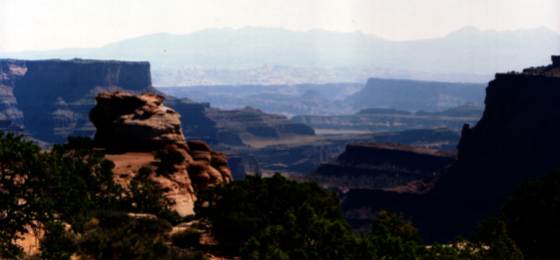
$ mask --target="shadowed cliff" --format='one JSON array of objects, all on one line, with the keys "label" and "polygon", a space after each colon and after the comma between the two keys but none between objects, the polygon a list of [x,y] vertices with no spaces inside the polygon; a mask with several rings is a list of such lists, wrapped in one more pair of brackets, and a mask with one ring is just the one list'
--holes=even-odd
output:
[{"label": "shadowed cliff", "polygon": [[480,221],[496,212],[513,189],[528,180],[541,177],[555,169],[560,168],[560,156],[556,151],[560,144],[558,136],[560,129],[560,62],[556,55],[552,65],[526,69],[520,73],[497,74],[495,79],[490,82],[486,90],[485,110],[482,118],[474,128],[465,125],[458,148],[458,159],[447,172],[443,174],[428,193],[422,195],[385,192],[352,191],[346,196],[345,205],[347,209],[367,206],[374,210],[385,208],[401,212],[411,217],[426,239],[443,241],[452,239],[459,235],[467,235]]}]

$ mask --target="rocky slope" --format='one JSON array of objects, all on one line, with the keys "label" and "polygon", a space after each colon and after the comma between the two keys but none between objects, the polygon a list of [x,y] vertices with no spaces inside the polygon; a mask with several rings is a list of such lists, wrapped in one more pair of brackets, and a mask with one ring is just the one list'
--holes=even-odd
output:
[{"label": "rocky slope", "polygon": [[[174,201],[173,208],[182,216],[193,214],[193,206],[196,199],[195,190],[218,184],[230,182],[232,178],[225,154],[213,152],[206,143],[199,141],[186,142],[181,127],[180,115],[172,109],[163,105],[164,97],[153,94],[136,95],[124,92],[102,92],[96,97],[97,105],[91,110],[90,117],[97,130],[94,141],[96,147],[104,149],[108,153],[107,158],[114,161],[116,165],[115,176],[119,182],[126,185],[138,171],[140,167],[146,166],[154,168],[150,177],[164,188],[166,196]],[[166,156],[173,156],[172,166],[167,165]],[[162,173],[164,167],[171,168]]]},{"label": "rocky slope", "polygon": [[[159,93],[152,85],[149,62],[134,62],[90,60],[75,59],[71,60],[24,60],[0,59],[0,130],[25,133],[37,139],[50,143],[63,143],[68,136],[92,136],[95,129],[88,119],[89,110],[95,105],[95,97],[99,92],[109,90],[124,90],[136,93],[150,92]],[[210,108],[208,104],[194,103],[186,99],[168,98],[168,105],[183,115],[181,123],[185,133],[194,138],[205,140],[212,143],[224,143],[242,146],[243,141],[239,131],[251,138],[254,134],[238,128],[228,128],[232,121],[245,119],[241,116],[235,117],[236,111],[226,111]],[[266,121],[266,126],[276,130],[305,128],[302,124],[295,125],[282,117],[267,116],[264,112],[253,116],[262,117],[262,121]],[[238,122],[251,128],[250,123]],[[259,128],[264,124],[253,126]]]},{"label": "rocky slope", "polygon": [[527,69],[519,73],[515,72],[496,75],[495,79],[490,82],[486,90],[485,110],[482,118],[475,127],[465,125],[458,148],[458,159],[447,172],[442,175],[430,191],[422,195],[382,192],[370,192],[359,190],[348,193],[345,202],[346,210],[368,207],[374,210],[384,208],[402,212],[410,216],[427,240],[448,240],[460,235],[467,235],[479,221],[497,211],[499,207],[512,189],[530,179],[541,177],[554,169],[560,168],[560,157],[556,151],[560,145],[558,134],[560,130],[560,107],[558,103],[560,96],[560,58],[555,56],[552,65]]},{"label": "rocky slope", "polygon": [[429,149],[405,145],[393,144],[367,143],[348,145],[343,153],[338,156],[335,160],[322,164],[314,173],[314,178],[320,183],[328,187],[334,187],[345,190],[348,189],[363,189],[388,188],[398,186],[414,180],[420,180],[434,177],[447,166],[453,162],[454,158],[451,154],[444,153]]}]

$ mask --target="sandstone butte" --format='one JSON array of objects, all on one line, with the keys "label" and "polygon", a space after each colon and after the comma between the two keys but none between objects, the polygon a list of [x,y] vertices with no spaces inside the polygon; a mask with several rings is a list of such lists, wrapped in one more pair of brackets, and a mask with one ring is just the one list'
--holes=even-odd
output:
[{"label": "sandstone butte", "polygon": [[[94,140],[95,147],[106,150],[106,158],[115,163],[114,175],[117,182],[126,187],[141,167],[148,166],[153,169],[150,178],[161,185],[165,192],[165,196],[175,202],[172,207],[181,217],[192,215],[196,198],[195,191],[215,185],[232,181],[232,177],[225,154],[215,152],[205,143],[201,141],[187,141],[182,133],[180,116],[177,112],[163,104],[164,96],[146,93],[138,95],[125,92],[116,91],[114,92],[100,92],[96,98],[97,103],[90,113],[90,119],[97,129]],[[154,155],[158,153],[181,154],[184,160],[174,165],[172,173],[167,174],[155,174],[161,163]]]}]

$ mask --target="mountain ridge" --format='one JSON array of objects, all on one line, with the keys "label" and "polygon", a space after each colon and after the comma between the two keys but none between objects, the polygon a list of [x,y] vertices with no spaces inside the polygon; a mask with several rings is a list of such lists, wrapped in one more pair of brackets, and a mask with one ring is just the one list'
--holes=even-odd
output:
[{"label": "mountain ridge", "polygon": [[[195,85],[199,81],[210,85],[250,83],[260,84],[268,82],[316,83],[323,79],[333,82],[338,81],[362,82],[372,76],[383,76],[442,81],[488,81],[495,71],[519,70],[532,64],[541,64],[547,62],[549,53],[560,53],[560,34],[544,27],[506,31],[482,30],[466,27],[441,37],[420,40],[398,41],[389,40],[359,32],[333,32],[322,30],[296,31],[274,28],[251,27],[238,29],[210,29],[187,34],[155,33],[113,42],[97,48],[76,48],[44,51],[9,53],[0,53],[1,56],[24,59],[51,58],[79,58],[133,60],[149,60],[155,71],[155,85]],[[433,69],[426,73],[428,67]]]}]

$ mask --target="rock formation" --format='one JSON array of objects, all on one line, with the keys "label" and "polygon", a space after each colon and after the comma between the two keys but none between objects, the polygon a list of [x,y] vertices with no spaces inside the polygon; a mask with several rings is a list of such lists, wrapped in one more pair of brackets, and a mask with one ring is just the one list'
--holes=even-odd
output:
[{"label": "rock formation", "polygon": [[123,92],[102,92],[96,97],[97,105],[90,111],[90,119],[97,129],[95,136],[95,143],[110,150],[144,150],[151,151],[164,148],[169,145],[186,146],[185,139],[181,130],[180,115],[172,109],[162,105],[164,100],[163,96],[152,94],[135,95]]},{"label": "rock formation", "polygon": [[318,182],[325,186],[334,187],[345,189],[361,189],[388,188],[398,186],[414,180],[419,180],[436,177],[437,173],[453,162],[454,158],[448,154],[424,148],[405,145],[369,143],[370,144],[354,144],[348,145],[343,153],[338,156],[336,160],[322,164],[316,171],[314,175]]},{"label": "rock formation", "polygon": [[423,236],[428,240],[448,240],[460,235],[467,235],[480,221],[496,212],[513,189],[528,180],[544,176],[552,170],[560,168],[560,156],[557,152],[560,142],[558,135],[560,128],[560,66],[556,55],[552,65],[526,69],[520,73],[497,74],[495,79],[490,82],[486,90],[485,110],[482,118],[474,128],[465,125],[458,148],[458,160],[437,181],[431,190],[424,195],[402,194],[383,192],[370,193],[361,191],[351,192],[345,197],[346,208],[358,208],[366,206],[374,209],[387,208],[391,210],[403,212],[418,226]]},{"label": "rock formation", "polygon": [[[106,150],[108,159],[116,163],[115,175],[119,183],[126,185],[141,166],[152,166],[157,169],[152,173],[151,178],[162,186],[166,192],[166,196],[175,202],[174,209],[181,215],[185,216],[193,213],[195,190],[232,181],[231,172],[224,154],[215,152],[205,143],[201,141],[186,141],[181,128],[180,115],[172,109],[163,105],[164,97],[156,94],[145,94],[137,95],[129,93],[116,91],[117,92],[102,92],[96,97],[97,105],[92,109],[90,114],[91,120],[97,129],[94,140],[95,146]],[[171,162],[165,160],[172,157]]]}]

